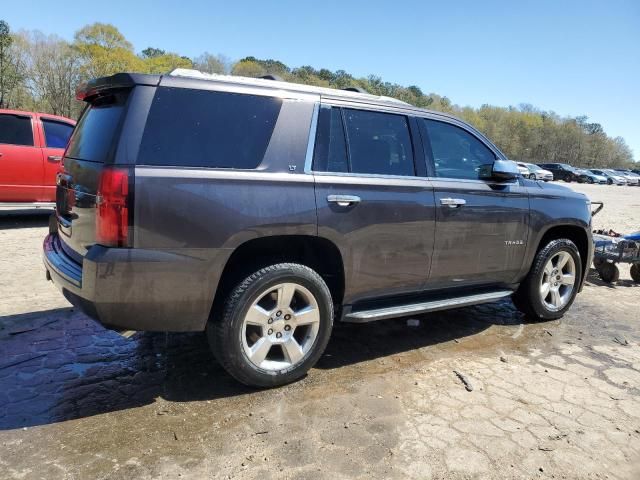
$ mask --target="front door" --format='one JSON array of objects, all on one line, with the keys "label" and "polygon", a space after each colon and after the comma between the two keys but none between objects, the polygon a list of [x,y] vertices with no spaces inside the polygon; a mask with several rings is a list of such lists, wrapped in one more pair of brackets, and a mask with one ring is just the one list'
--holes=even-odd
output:
[{"label": "front door", "polygon": [[433,188],[425,176],[419,176],[420,168],[415,159],[424,162],[422,147],[416,140],[418,133],[410,118],[402,115],[349,108],[323,106],[320,110],[314,159],[314,172],[319,236],[329,239],[338,246],[343,259],[346,279],[345,305],[370,298],[388,296],[418,291],[424,288],[428,275],[433,247],[435,220]]},{"label": "front door", "polygon": [[31,115],[26,114],[0,113],[0,202],[34,202],[42,199],[43,169],[42,150],[34,144],[34,127]]},{"label": "front door", "polygon": [[523,263],[527,239],[529,211],[529,199],[525,188],[517,181],[501,184],[479,179],[479,166],[490,164],[497,158],[494,152],[478,136],[458,125],[424,118],[423,123],[425,141],[433,159],[434,175],[431,179],[435,189],[436,217],[436,236],[429,284],[429,288],[507,284],[515,281]]},{"label": "front door", "polygon": [[42,144],[42,149],[44,165],[44,171],[43,190],[44,200],[54,202],[56,197],[56,177],[57,173],[62,172],[62,158],[70,137],[74,127],[74,125],[54,119],[40,116],[44,136]]}]

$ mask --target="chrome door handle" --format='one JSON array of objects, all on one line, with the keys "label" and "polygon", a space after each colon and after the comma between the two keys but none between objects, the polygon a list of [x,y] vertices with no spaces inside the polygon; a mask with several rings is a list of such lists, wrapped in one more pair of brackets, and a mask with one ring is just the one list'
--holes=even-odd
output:
[{"label": "chrome door handle", "polygon": [[466,204],[466,200],[462,199],[452,198],[441,198],[440,200],[440,204],[449,206],[451,208],[456,208],[462,206]]},{"label": "chrome door handle", "polygon": [[47,157],[49,161],[54,162],[59,162],[62,160],[62,156],[50,155]]},{"label": "chrome door handle", "polygon": [[362,199],[358,196],[352,195],[328,195],[326,200],[330,203],[335,203],[339,206],[344,207],[351,206],[349,205],[360,203]]}]

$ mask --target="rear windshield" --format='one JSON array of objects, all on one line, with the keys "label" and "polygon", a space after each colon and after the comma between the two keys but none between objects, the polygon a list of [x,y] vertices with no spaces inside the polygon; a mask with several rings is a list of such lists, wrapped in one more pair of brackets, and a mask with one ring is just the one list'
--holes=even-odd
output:
[{"label": "rear windshield", "polygon": [[255,169],[261,162],[272,135],[283,101],[278,98],[232,93],[161,87],[156,92],[141,142],[137,163],[143,165],[202,167],[244,169]]},{"label": "rear windshield", "polygon": [[109,95],[100,97],[87,106],[72,135],[66,155],[67,157],[103,163],[114,154],[117,139],[116,135],[121,123],[128,92],[115,92]]}]

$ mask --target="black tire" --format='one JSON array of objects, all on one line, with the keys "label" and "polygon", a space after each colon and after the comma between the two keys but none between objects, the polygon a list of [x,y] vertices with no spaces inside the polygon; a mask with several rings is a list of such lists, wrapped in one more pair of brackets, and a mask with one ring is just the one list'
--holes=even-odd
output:
[{"label": "black tire", "polygon": [[[568,239],[557,239],[551,241],[545,246],[539,250],[535,257],[531,268],[527,276],[513,296],[514,305],[529,318],[537,321],[558,319],[571,307],[577,293],[580,280],[582,276],[582,265],[579,251],[573,242]],[[575,264],[575,283],[567,304],[561,310],[551,310],[547,308],[540,297],[540,287],[545,266],[550,259],[559,252],[566,252],[570,254]]]},{"label": "black tire", "polygon": [[602,265],[606,264],[606,260],[602,259],[603,258],[594,257],[593,262],[594,267],[595,267],[597,271]]},{"label": "black tire", "polygon": [[594,179],[590,177],[588,177],[588,180],[587,180],[589,184],[593,184],[594,183]]},{"label": "black tire", "polygon": [[[262,268],[249,276],[232,290],[225,304],[221,318],[210,320],[207,326],[207,335],[211,349],[219,362],[229,374],[245,385],[256,387],[274,387],[284,385],[299,379],[318,361],[325,349],[330,337],[333,325],[333,305],[330,292],[324,280],[313,270],[306,266],[292,263],[281,263]],[[303,286],[313,295],[318,305],[320,317],[320,326],[313,345],[300,362],[282,370],[264,370],[253,364],[246,355],[242,342],[243,323],[246,312],[257,298],[267,289],[284,282],[290,282]]]},{"label": "black tire", "polygon": [[608,185],[612,185],[613,183],[612,179],[607,179],[607,183]]},{"label": "black tire", "polygon": [[611,263],[605,262],[597,269],[599,275],[604,282],[608,283],[612,283],[616,282],[619,278],[619,273],[620,273],[618,268],[615,264]]},{"label": "black tire", "polygon": [[634,282],[639,283],[640,283],[640,264],[636,263],[631,266],[630,270],[630,274]]},{"label": "black tire", "polygon": [[530,180],[534,180],[535,181],[536,179],[536,175],[534,174],[530,174],[529,177]]}]

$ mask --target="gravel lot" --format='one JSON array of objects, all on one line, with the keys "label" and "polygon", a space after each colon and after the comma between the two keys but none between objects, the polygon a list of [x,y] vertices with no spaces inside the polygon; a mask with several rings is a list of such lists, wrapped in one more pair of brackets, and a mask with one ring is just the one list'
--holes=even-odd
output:
[{"label": "gravel lot", "polygon": [[[39,248],[47,230],[46,215],[0,215],[0,402],[0,478],[100,478],[117,479],[144,478],[474,478],[640,478],[640,286],[632,283],[627,268],[622,268],[618,284],[604,285],[593,272],[571,311],[559,322],[527,323],[509,301],[423,316],[418,327],[409,327],[404,319],[365,325],[339,325],[324,357],[303,381],[283,388],[259,392],[239,386],[216,365],[201,334],[138,334],[128,340],[105,330],[71,307],[44,277]],[[625,232],[640,229],[640,188],[571,184],[592,199],[605,201],[605,210],[595,218],[595,226]],[[468,391],[454,371],[461,373],[472,389]]]}]

